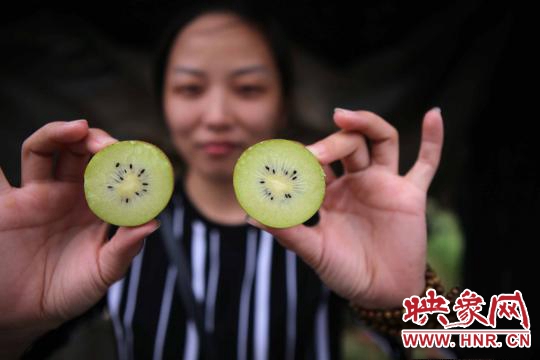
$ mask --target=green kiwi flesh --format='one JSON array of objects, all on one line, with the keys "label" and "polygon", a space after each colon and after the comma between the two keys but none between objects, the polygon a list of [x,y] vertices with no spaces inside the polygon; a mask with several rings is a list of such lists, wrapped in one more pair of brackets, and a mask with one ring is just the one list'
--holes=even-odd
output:
[{"label": "green kiwi flesh", "polygon": [[237,200],[248,215],[266,226],[277,228],[286,228],[301,224],[312,217],[318,210],[323,202],[325,191],[325,174],[317,159],[304,145],[298,142],[284,139],[273,139],[260,142],[245,150],[241,155],[235,165],[233,176],[233,184]]},{"label": "green kiwi flesh", "polygon": [[147,142],[135,140],[119,141],[106,147],[94,155],[90,160],[85,170],[84,177],[84,190],[87,203],[89,207],[96,216],[108,223],[120,226],[135,226],[143,224],[156,217],[167,205],[172,195],[174,186],[174,178],[172,165],[165,153],[156,146]]}]

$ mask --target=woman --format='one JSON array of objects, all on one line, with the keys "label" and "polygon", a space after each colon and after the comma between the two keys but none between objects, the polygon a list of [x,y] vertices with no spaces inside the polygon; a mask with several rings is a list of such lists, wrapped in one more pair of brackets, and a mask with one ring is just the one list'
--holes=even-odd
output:
[{"label": "woman", "polygon": [[[121,358],[197,358],[210,349],[221,358],[307,358],[339,356],[337,323],[333,323],[337,298],[367,307],[398,307],[406,296],[422,293],[426,258],[426,192],[438,166],[443,138],[442,119],[438,108],[425,113],[418,161],[404,177],[398,174],[398,133],[381,117],[369,112],[337,109],[333,118],[340,130],[308,147],[327,170],[327,190],[317,226],[300,226],[287,229],[268,229],[248,219],[236,201],[232,186],[232,168],[241,151],[258,141],[276,136],[286,125],[287,78],[265,29],[239,12],[215,11],[198,13],[176,31],[164,58],[162,90],[163,112],[173,143],[187,166],[169,208],[162,215],[175,221],[143,242],[159,226],[156,220],[135,228],[122,228],[107,242],[107,227],[87,209],[82,190],[82,174],[89,156],[115,140],[102,130],[89,128],[86,121],[50,123],[34,133],[22,146],[22,188],[12,188],[0,172],[0,247],[2,275],[0,279],[0,356],[17,356],[39,336],[89,309],[110,289],[108,299]],[[173,285],[181,274],[174,260],[167,262],[168,251],[161,234],[172,234],[188,259],[195,306],[201,309],[202,321],[186,311]],[[328,164],[341,159],[345,174],[336,179]],[[54,155],[60,156],[53,168]]]}]

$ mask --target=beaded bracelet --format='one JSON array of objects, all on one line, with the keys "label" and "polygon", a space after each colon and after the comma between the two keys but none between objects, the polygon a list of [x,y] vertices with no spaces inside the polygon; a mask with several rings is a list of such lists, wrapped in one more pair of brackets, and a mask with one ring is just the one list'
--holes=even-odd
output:
[{"label": "beaded bracelet", "polygon": [[[404,322],[402,318],[405,311],[403,307],[391,309],[366,309],[351,302],[348,304],[354,311],[357,318],[363,323],[376,331],[385,335],[394,336],[400,335],[400,330],[405,329],[421,328],[424,329],[435,329],[444,327],[432,316],[425,325],[419,326],[411,322]],[[424,291],[424,295],[428,289],[434,289],[439,296],[445,294],[445,289],[440,279],[428,264],[426,268],[425,277],[425,281],[426,285]],[[460,292],[458,287],[453,287],[450,291],[446,293],[445,298],[450,301],[449,308],[452,309],[457,297]],[[449,321],[457,321],[456,314],[452,312],[448,315]]]}]

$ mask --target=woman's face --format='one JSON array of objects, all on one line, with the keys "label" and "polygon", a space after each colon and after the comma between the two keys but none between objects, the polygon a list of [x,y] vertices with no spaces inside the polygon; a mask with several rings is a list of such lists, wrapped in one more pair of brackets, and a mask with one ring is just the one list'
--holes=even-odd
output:
[{"label": "woman's face", "polygon": [[274,136],[278,128],[283,125],[284,116],[281,87],[278,71],[270,51],[262,35],[233,14],[205,14],[191,22],[176,38],[169,56],[164,82],[164,108],[166,120],[175,146],[191,171],[197,172],[202,176],[223,180],[230,180],[234,165],[243,150],[257,142]]}]

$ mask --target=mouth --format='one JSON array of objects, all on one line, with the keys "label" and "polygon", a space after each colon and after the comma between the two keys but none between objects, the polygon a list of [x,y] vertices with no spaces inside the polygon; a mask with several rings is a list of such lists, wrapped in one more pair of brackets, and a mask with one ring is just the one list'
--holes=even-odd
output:
[{"label": "mouth", "polygon": [[226,156],[230,154],[239,148],[240,148],[240,144],[231,142],[221,141],[217,142],[216,140],[211,142],[205,142],[200,144],[199,147],[205,154],[212,156]]}]

